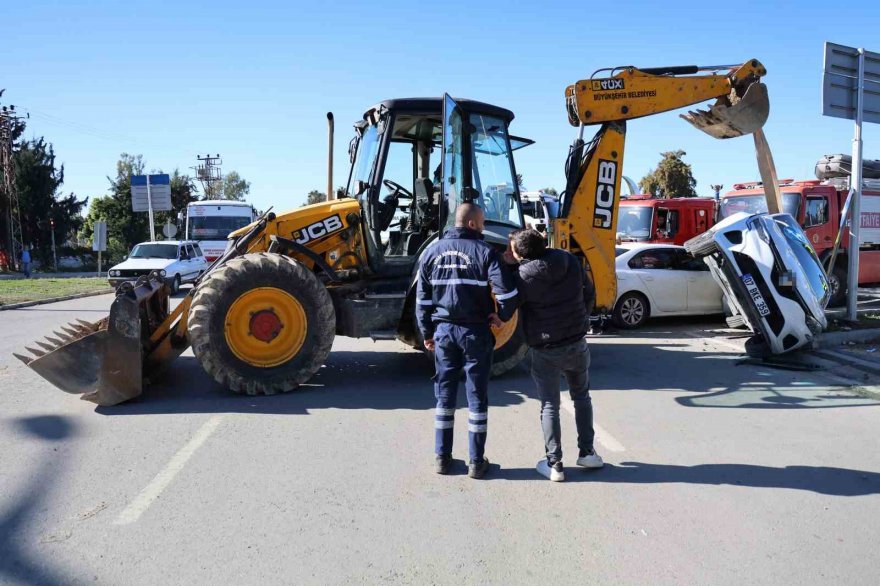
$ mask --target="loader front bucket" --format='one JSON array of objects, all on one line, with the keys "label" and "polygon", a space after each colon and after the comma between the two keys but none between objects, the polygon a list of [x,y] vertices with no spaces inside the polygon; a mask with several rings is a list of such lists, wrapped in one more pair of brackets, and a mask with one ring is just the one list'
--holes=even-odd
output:
[{"label": "loader front bucket", "polygon": [[144,354],[149,345],[151,334],[168,315],[168,291],[158,274],[140,278],[135,286],[125,283],[118,288],[108,317],[94,323],[78,320],[54,332],[54,337],[47,336],[45,341],[38,341],[26,349],[34,356],[30,357],[14,354],[26,365],[55,386],[66,392],[81,395],[82,399],[104,406],[116,405],[142,394]]},{"label": "loader front bucket", "polygon": [[718,99],[714,105],[707,111],[691,111],[680,116],[695,127],[712,136],[719,139],[732,138],[754,133],[763,127],[769,117],[769,99],[766,85],[760,82],[754,82],[746,87],[742,97],[738,97],[735,90],[729,95]]}]

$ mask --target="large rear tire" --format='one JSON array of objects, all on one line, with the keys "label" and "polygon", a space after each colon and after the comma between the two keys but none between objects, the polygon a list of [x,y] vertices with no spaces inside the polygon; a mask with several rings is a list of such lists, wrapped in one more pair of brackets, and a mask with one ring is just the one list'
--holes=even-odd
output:
[{"label": "large rear tire", "polygon": [[237,393],[257,395],[291,391],[310,379],[324,363],[329,353],[334,339],[336,322],[332,300],[324,285],[300,263],[280,254],[254,253],[233,259],[207,277],[196,291],[189,314],[188,334],[195,355],[206,372],[219,383]]},{"label": "large rear tire", "polygon": [[516,324],[510,324],[511,332],[503,332],[493,331],[496,337],[496,346],[493,355],[493,360],[491,372],[491,376],[499,376],[513,369],[522,362],[528,351],[522,324],[517,311],[510,321],[516,320]]}]

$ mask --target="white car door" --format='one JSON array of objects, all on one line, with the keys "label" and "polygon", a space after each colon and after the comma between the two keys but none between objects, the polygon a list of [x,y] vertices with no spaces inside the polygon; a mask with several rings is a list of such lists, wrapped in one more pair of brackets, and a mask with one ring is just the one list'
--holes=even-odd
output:
[{"label": "white car door", "polygon": [[723,292],[712,276],[708,266],[700,259],[695,259],[684,250],[678,250],[678,265],[681,272],[686,273],[688,290],[687,299],[687,308],[689,312],[704,314],[720,313],[723,311],[722,302]]},{"label": "white car door", "polygon": [[683,312],[687,310],[687,280],[685,271],[676,270],[676,249],[659,247],[645,249],[632,257],[628,264],[630,270],[643,284],[649,295],[653,314],[657,312]]}]

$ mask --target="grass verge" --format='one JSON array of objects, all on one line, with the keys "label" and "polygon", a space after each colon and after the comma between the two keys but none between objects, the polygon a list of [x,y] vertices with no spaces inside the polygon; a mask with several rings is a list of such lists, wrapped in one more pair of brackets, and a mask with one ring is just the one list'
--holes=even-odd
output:
[{"label": "grass verge", "polygon": [[32,301],[36,301],[86,293],[105,291],[109,293],[113,291],[105,278],[76,278],[44,279],[26,279],[4,280],[0,281],[0,306]]}]

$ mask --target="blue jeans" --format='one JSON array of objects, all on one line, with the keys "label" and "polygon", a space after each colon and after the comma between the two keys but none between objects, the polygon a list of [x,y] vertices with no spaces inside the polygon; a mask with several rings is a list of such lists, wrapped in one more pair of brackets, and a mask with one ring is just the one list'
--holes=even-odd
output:
[{"label": "blue jeans", "polygon": [[454,417],[457,401],[459,379],[464,371],[469,414],[469,454],[472,461],[483,461],[487,432],[488,398],[488,385],[494,348],[494,338],[488,325],[461,325],[439,322],[434,333],[435,349],[435,396],[437,400],[435,418],[435,451],[437,455],[448,456],[452,455]]},{"label": "blue jeans", "polygon": [[531,348],[531,374],[535,382],[542,405],[541,422],[547,459],[551,463],[562,461],[561,432],[559,411],[560,405],[560,385],[562,375],[566,377],[574,407],[579,451],[592,452],[594,440],[593,415],[591,400],[589,393],[589,375],[590,355],[586,340],[582,339],[576,342],[561,347],[544,349]]},{"label": "blue jeans", "polygon": [[26,278],[30,278],[31,274],[30,269],[31,262],[22,262],[22,271],[24,274]]}]

